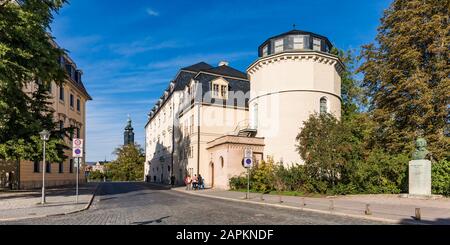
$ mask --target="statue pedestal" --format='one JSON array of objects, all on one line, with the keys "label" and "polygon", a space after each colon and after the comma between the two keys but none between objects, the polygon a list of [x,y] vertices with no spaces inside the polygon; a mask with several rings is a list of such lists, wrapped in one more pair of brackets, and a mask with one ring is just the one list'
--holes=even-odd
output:
[{"label": "statue pedestal", "polygon": [[431,161],[427,160],[413,160],[409,162],[409,196],[431,196]]}]

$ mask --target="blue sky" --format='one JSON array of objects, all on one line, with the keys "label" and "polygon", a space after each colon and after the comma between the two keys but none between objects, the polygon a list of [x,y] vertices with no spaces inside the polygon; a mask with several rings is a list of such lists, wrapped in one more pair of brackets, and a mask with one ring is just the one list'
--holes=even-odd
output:
[{"label": "blue sky", "polygon": [[129,113],[133,121],[136,142],[144,146],[144,128],[148,112],[176,74],[179,68],[202,61],[215,65],[221,60],[228,60],[232,66],[243,71],[257,58],[257,47],[269,37],[291,30],[295,22],[297,29],[314,32],[328,37],[337,48],[359,50],[361,45],[373,42],[382,12],[390,5],[391,0],[316,0],[312,1],[298,0],[268,1],[258,0],[197,1],[107,0],[72,0],[69,5],[65,6],[55,18],[52,28],[52,32],[60,46],[68,50],[70,55],[84,72],[83,81],[94,100],[87,104],[87,132],[86,153],[88,161],[107,160],[114,159],[113,149],[123,143],[123,130]]}]

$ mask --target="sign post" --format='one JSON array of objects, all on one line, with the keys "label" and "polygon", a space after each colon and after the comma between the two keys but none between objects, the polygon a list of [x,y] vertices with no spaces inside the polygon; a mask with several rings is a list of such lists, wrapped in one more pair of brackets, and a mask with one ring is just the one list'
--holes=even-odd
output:
[{"label": "sign post", "polygon": [[249,178],[250,173],[250,169],[253,165],[253,153],[251,149],[247,148],[246,150],[245,148],[244,161],[244,167],[247,168],[247,192],[246,199],[249,199],[250,197],[249,189],[250,185],[250,176]]},{"label": "sign post", "polygon": [[78,203],[79,189],[79,175],[80,161],[83,156],[83,139],[73,139],[73,148],[72,146],[73,154],[74,159],[75,157],[76,165],[76,203]]}]

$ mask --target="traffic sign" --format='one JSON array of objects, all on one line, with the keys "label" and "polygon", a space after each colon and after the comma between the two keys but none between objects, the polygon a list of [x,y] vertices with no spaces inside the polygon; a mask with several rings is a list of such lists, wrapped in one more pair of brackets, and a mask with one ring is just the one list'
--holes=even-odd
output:
[{"label": "traffic sign", "polygon": [[73,139],[73,145],[72,150],[73,148],[73,157],[83,157],[83,139]]},{"label": "traffic sign", "polygon": [[244,158],[244,167],[247,168],[251,168],[253,165],[253,158]]},{"label": "traffic sign", "polygon": [[81,159],[82,158],[75,158],[73,164],[74,168],[78,168],[79,165],[80,167]]},{"label": "traffic sign", "polygon": [[253,158],[253,153],[252,149],[248,148],[246,148],[245,151],[244,158]]}]

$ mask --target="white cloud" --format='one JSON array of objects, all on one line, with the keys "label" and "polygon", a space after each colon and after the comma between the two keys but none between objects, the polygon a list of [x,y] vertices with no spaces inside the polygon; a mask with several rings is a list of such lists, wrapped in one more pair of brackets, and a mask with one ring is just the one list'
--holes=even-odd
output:
[{"label": "white cloud", "polygon": [[156,16],[154,17],[159,16],[159,13],[154,10],[150,8],[147,8],[146,11],[149,16]]}]

